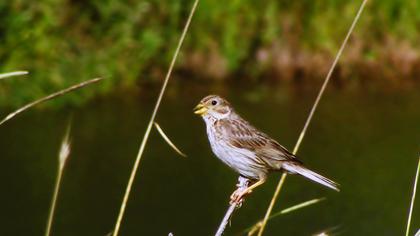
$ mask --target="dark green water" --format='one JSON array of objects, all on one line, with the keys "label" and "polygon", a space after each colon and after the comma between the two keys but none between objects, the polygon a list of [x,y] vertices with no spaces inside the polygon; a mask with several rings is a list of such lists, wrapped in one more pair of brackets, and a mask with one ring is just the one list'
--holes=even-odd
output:
[{"label": "dark green water", "polygon": [[[297,176],[289,176],[274,212],[298,203],[315,198],[326,197],[326,201],[274,219],[269,224],[265,235],[309,235],[333,227],[338,235],[402,235],[405,229],[413,179],[420,149],[420,94],[418,89],[328,89],[298,154],[306,165],[341,184],[342,191],[337,193]],[[155,87],[138,95],[121,94],[103,98],[77,109],[47,110],[32,110],[0,127],[0,183],[3,189],[0,196],[1,212],[0,217],[1,235],[43,235],[55,178],[58,149],[70,115],[73,115],[72,140],[72,152],[64,175],[53,228],[53,235],[71,236],[76,235],[103,236],[112,230],[128,178],[157,93]],[[292,149],[312,104],[319,86],[311,86],[305,89],[289,88],[285,86],[242,88],[219,86],[177,84],[170,86],[157,119],[167,134],[189,157],[178,157],[156,132],[152,133],[135,182],[120,235],[167,235],[172,231],[176,236],[193,235],[210,235],[214,233],[227,207],[228,197],[235,187],[237,176],[212,155],[205,134],[204,122],[192,114],[192,108],[204,96],[210,93],[218,93],[227,97],[241,114],[287,147]],[[268,182],[253,193],[242,208],[236,212],[226,235],[236,235],[263,216],[280,175],[272,175]],[[412,229],[420,228],[420,202],[416,203]]]}]

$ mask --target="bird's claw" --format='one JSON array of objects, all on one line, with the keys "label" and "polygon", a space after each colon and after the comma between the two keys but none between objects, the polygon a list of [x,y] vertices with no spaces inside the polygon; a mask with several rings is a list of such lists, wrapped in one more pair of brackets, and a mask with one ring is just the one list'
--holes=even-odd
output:
[{"label": "bird's claw", "polygon": [[243,201],[243,197],[248,194],[252,192],[246,189],[244,190],[238,189],[234,191],[230,197],[230,204],[236,204],[241,205],[241,204]]}]

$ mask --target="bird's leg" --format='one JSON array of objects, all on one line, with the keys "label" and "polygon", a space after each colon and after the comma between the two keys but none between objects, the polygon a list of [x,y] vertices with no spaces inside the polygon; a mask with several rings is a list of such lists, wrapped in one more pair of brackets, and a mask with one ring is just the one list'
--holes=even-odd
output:
[{"label": "bird's leg", "polygon": [[250,186],[244,189],[242,189],[238,188],[231,196],[231,203],[239,203],[243,197],[243,196],[252,192],[252,190],[261,185],[266,181],[266,178],[260,178],[259,180]]}]

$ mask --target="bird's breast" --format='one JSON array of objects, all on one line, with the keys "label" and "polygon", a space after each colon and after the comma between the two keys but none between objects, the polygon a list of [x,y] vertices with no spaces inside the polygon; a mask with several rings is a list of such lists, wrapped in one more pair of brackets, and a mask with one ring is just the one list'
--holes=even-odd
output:
[{"label": "bird's breast", "polygon": [[262,164],[258,162],[255,157],[255,153],[249,150],[234,147],[228,143],[229,141],[222,135],[224,135],[222,130],[214,127],[215,126],[208,126],[207,129],[208,138],[213,152],[217,158],[243,176],[253,179],[258,179],[261,175],[265,175],[266,170]]}]

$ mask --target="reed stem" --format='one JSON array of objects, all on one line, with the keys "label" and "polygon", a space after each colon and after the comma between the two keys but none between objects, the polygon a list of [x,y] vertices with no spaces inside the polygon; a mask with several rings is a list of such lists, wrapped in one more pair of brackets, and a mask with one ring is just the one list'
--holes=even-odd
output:
[{"label": "reed stem", "polygon": [[49,236],[51,232],[51,229],[53,221],[56,205],[57,200],[60,187],[61,183],[62,176],[63,172],[63,169],[59,168],[58,169],[55,186],[54,189],[53,198],[52,200],[48,218],[47,225],[46,229],[45,236]]},{"label": "reed stem", "polygon": [[68,157],[70,153],[70,143],[69,139],[70,127],[70,123],[67,128],[67,130],[62,142],[60,149],[58,161],[57,175],[54,190],[53,196],[50,209],[46,227],[45,236],[49,236],[51,232],[51,229],[54,217],[57,199],[61,184],[62,177],[65,165]]}]

